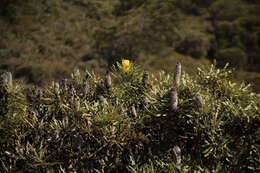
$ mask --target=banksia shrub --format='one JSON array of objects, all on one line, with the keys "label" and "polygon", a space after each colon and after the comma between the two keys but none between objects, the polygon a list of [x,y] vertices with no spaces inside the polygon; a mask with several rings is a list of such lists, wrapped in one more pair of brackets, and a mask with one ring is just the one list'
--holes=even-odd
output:
[{"label": "banksia shrub", "polygon": [[256,172],[259,168],[259,98],[256,93],[252,92],[249,85],[233,83],[230,78],[232,71],[226,68],[218,69],[213,65],[209,67],[199,68],[197,76],[191,76],[182,71],[180,83],[170,74],[163,72],[155,75],[151,74],[144,80],[144,71],[139,67],[133,64],[129,67],[130,62],[124,61],[123,65],[113,70],[103,78],[92,73],[75,71],[71,79],[61,80],[43,88],[26,88],[21,84],[14,82],[11,87],[0,91],[9,97],[1,97],[0,107],[6,109],[0,112],[0,172],[55,172],[59,173],[68,172],[187,172]]}]

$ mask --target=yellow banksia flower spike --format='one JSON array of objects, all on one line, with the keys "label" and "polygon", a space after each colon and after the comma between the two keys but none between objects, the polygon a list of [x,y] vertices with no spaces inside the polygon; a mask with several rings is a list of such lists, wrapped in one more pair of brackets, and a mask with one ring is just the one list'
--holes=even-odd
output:
[{"label": "yellow banksia flower spike", "polygon": [[122,70],[125,72],[129,72],[130,70],[131,64],[129,60],[125,59],[123,59],[122,62]]}]

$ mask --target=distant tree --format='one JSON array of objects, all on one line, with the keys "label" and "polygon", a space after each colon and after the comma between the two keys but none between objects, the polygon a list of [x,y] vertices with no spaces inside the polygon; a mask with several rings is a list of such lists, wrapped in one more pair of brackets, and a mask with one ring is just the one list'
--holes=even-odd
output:
[{"label": "distant tree", "polygon": [[[174,0],[168,0],[162,1],[158,0],[142,1],[138,3],[134,1],[128,1],[124,3],[120,1],[122,5],[126,5],[125,10],[117,13],[117,15],[123,15],[111,21],[111,25],[105,25],[101,22],[100,26],[93,32],[92,36],[93,40],[92,45],[93,51],[100,57],[105,58],[111,65],[120,58],[127,57],[131,59],[136,59],[140,51],[143,51],[147,53],[154,53],[160,50],[163,46],[172,44],[177,21],[178,17],[178,12],[174,4]],[[128,10],[131,9],[128,14],[123,12]],[[133,8],[134,5],[137,8]],[[116,5],[116,10],[118,10]]]},{"label": "distant tree", "polygon": [[213,3],[212,3],[210,7],[210,11],[209,11],[211,16],[216,20],[222,20],[231,21],[235,19],[244,14],[245,14],[245,10],[241,1],[239,0],[228,0],[230,1],[222,0],[218,0]]},{"label": "distant tree", "polygon": [[114,9],[113,14],[117,16],[120,16],[127,15],[127,12],[129,12],[129,10],[133,9],[138,8],[143,5],[143,4],[147,2],[147,0],[126,0],[128,1],[124,0],[118,0],[118,2]]},{"label": "distant tree", "polygon": [[230,66],[234,67],[241,70],[245,70],[245,67],[247,63],[247,55],[242,49],[234,47],[235,48],[228,48],[222,49],[217,52],[218,62],[219,60],[219,65],[225,66],[223,65],[227,62],[229,62]]},{"label": "distant tree", "polygon": [[15,10],[14,5],[19,1],[17,0],[1,0],[0,7],[0,18],[6,20],[10,22],[15,16]]}]

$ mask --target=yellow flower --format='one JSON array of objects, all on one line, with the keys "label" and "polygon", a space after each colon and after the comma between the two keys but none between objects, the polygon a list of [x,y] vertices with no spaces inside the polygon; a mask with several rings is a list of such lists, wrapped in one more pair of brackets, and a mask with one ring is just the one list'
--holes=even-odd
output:
[{"label": "yellow flower", "polygon": [[122,59],[122,69],[124,72],[128,72],[130,70],[131,64],[129,60],[124,59],[123,61]]}]

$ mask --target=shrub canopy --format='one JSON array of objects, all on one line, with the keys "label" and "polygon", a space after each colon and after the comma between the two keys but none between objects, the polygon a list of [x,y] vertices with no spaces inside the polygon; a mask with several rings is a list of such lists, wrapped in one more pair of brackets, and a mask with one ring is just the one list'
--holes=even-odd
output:
[{"label": "shrub canopy", "polygon": [[[1,87],[0,118],[0,172],[22,171],[31,172],[67,172],[71,171],[84,172],[217,172],[255,172],[259,167],[258,157],[259,121],[259,98],[256,94],[251,92],[250,86],[243,84],[234,83],[230,80],[232,71],[226,68],[220,70],[213,66],[198,69],[195,77],[183,72],[174,72],[181,75],[180,82],[176,85],[171,74],[164,73],[152,74],[144,73],[142,69],[132,64],[130,69],[126,72],[122,71],[120,66],[111,72],[106,74],[106,80],[88,72],[81,73],[76,70],[71,79],[59,81],[43,89],[31,87],[26,89],[22,84],[14,83],[13,85]],[[171,104],[177,100],[177,109],[171,110]],[[106,88],[108,75],[110,75],[112,82]],[[176,93],[173,98],[172,91]]]}]

